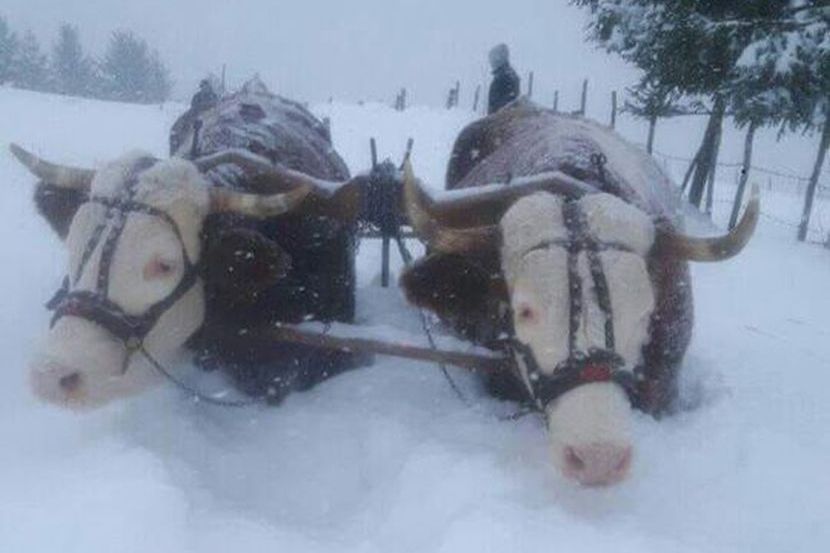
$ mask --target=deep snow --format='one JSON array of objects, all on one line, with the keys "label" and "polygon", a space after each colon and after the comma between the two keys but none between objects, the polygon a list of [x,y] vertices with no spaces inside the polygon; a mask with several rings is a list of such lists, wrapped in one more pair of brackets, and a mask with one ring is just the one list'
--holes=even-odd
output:
[{"label": "deep snow", "polygon": [[[659,423],[641,416],[636,425],[638,449],[633,477],[618,488],[599,490],[579,489],[559,479],[549,462],[543,425],[530,416],[516,422],[499,422],[493,415],[512,408],[482,396],[474,381],[458,370],[453,373],[475,406],[461,404],[434,365],[379,359],[373,367],[340,376],[306,393],[292,395],[280,408],[233,410],[194,404],[168,385],[137,399],[82,416],[38,404],[26,389],[25,363],[49,317],[41,306],[60,281],[64,260],[60,243],[36,215],[31,200],[32,179],[4,150],[12,139],[58,161],[90,164],[139,146],[162,156],[166,150],[166,131],[180,107],[138,107],[53,97],[0,88],[0,225],[3,296],[0,343],[4,355],[0,407],[0,552],[68,552],[356,551],[551,551],[722,552],[826,551],[830,544],[830,296],[827,292],[830,251],[793,243],[793,231],[764,217],[757,237],[735,261],[694,267],[697,320],[695,338],[686,360],[687,393],[704,393],[703,407]],[[415,137],[415,171],[439,185],[451,141],[471,114],[415,108],[400,114],[378,105],[332,105],[318,106],[317,113],[332,117],[334,142],[353,171],[369,165],[368,136],[377,136],[381,155],[399,159],[408,135]],[[398,291],[377,286],[378,256],[376,244],[364,243],[360,249],[359,298],[361,323],[391,324],[413,333],[420,329],[416,313],[404,307]],[[765,193],[764,211],[782,217],[790,216],[787,194]],[[718,202],[720,222],[728,205]]]}]

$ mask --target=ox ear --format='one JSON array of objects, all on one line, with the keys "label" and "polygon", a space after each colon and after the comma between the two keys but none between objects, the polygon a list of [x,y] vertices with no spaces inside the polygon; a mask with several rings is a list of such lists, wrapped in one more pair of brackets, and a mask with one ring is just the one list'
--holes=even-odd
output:
[{"label": "ox ear", "polygon": [[449,323],[465,336],[479,342],[485,342],[489,339],[496,339],[501,320],[506,315],[501,306],[508,301],[507,288],[499,271],[492,272],[468,259],[457,254],[434,253],[418,260],[401,275],[400,283],[409,302],[417,306],[430,310]]},{"label": "ox ear", "polygon": [[86,200],[86,194],[80,190],[52,185],[42,182],[37,185],[34,196],[34,200],[39,213],[44,217],[54,231],[62,240],[66,238],[71,223],[78,209]]},{"label": "ox ear", "polygon": [[257,292],[267,289],[287,274],[291,268],[291,256],[274,241],[254,230],[241,228],[222,231],[207,244],[204,260],[206,277],[211,284],[224,293],[241,298],[255,298]]}]

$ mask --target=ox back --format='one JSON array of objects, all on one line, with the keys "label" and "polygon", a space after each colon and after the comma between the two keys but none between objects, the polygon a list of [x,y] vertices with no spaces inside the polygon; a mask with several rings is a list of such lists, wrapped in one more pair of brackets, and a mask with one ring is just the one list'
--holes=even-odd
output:
[{"label": "ox back", "polygon": [[[520,99],[499,112],[468,125],[457,138],[447,170],[446,189],[455,189],[473,187],[551,171],[560,171],[590,184],[598,191],[612,194],[637,207],[651,216],[657,227],[681,228],[682,222],[680,198],[674,186],[650,156],[624,140],[611,129],[580,117],[558,114],[540,107],[527,100]],[[651,402],[645,408],[654,413],[666,411],[676,398],[677,371],[690,341],[693,323],[693,308],[688,263],[656,247],[646,261],[655,294],[656,303],[649,329],[649,342],[644,346],[643,357]],[[445,321],[466,337],[485,346],[497,347],[498,337],[511,333],[511,321],[502,308],[509,303],[505,286],[490,286],[500,297],[475,310],[475,320],[462,316],[445,316]],[[490,390],[497,395],[517,399],[526,395],[512,375],[498,375],[490,380]],[[494,258],[477,260],[478,264],[490,272],[490,278],[495,281],[501,278],[499,260]]]},{"label": "ox back", "polygon": [[[231,375],[243,392],[276,401],[292,390],[305,389],[322,380],[359,364],[353,355],[291,344],[259,343],[248,337],[251,330],[279,322],[297,323],[308,320],[352,322],[354,316],[355,274],[355,224],[304,209],[262,221],[233,214],[211,214],[204,224],[206,316],[202,330],[189,342],[204,368],[220,367]],[[175,124],[171,133],[171,154],[191,159],[233,148],[243,148],[288,167],[322,179],[341,182],[349,177],[348,168],[333,148],[324,125],[299,104],[271,94],[255,79],[238,92],[221,100],[217,106],[200,114],[185,113]],[[246,178],[240,169],[227,163],[211,170],[210,181],[244,192],[262,193],[273,192],[255,179]],[[259,285],[262,276],[272,270],[275,255],[291,263],[285,274],[277,279],[266,279],[268,285]],[[256,244],[264,238],[277,244],[280,251],[263,254]]]}]

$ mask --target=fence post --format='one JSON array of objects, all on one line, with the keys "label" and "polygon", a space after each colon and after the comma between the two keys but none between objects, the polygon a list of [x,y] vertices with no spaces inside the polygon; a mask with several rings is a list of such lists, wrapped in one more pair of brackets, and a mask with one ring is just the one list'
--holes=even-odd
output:
[{"label": "fence post", "polygon": [[740,174],[740,178],[736,192],[734,203],[730,217],[728,228],[731,230],[736,226],[740,209],[742,203],[746,185],[751,167],[751,162],[754,137],[756,126],[754,122],[750,122],[745,139],[744,152],[744,158]]},{"label": "fence post", "polygon": [[478,112],[478,108],[479,100],[481,89],[481,85],[477,85],[476,89],[475,90],[473,106],[473,112],[476,113]]},{"label": "fence post", "polygon": [[528,83],[527,96],[528,98],[532,98],[533,93],[534,77],[534,72],[530,70],[528,78]]},{"label": "fence post", "polygon": [[708,216],[711,218],[713,213],[714,193],[715,184],[718,161],[718,157],[722,136],[722,130],[719,130],[715,140],[714,150],[711,165],[710,172],[708,176],[708,184],[706,192],[706,201],[705,210]]},{"label": "fence post", "polygon": [[611,102],[611,121],[610,125],[612,129],[615,129],[616,124],[617,110],[617,90],[612,91]]},{"label": "fence post", "polygon": [[822,135],[820,142],[819,150],[805,194],[805,202],[799,227],[798,234],[798,240],[802,242],[806,240],[809,230],[809,221],[811,216],[815,194],[827,151],[830,146],[830,120],[826,120],[823,126]]},{"label": "fence post", "polygon": [[554,113],[558,113],[559,96],[559,92],[557,89],[554,94],[554,96],[553,109]]},{"label": "fence post", "polygon": [[584,117],[586,112],[588,82],[589,80],[584,79],[582,87],[581,99],[579,115]]}]

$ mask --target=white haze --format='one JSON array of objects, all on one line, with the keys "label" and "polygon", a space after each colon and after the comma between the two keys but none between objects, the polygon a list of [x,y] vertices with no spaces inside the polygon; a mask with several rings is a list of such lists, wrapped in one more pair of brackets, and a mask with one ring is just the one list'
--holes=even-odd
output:
[{"label": "white haze", "polygon": [[168,62],[177,83],[176,94],[184,98],[207,71],[219,72],[226,62],[229,82],[236,83],[257,72],[279,92],[311,103],[327,100],[330,96],[347,101],[372,100],[391,101],[398,89],[406,85],[415,103],[439,104],[454,81],[462,81],[462,103],[471,104],[475,85],[485,83],[489,73],[486,55],[492,44],[504,41],[511,46],[516,67],[525,79],[529,70],[535,70],[535,90],[549,104],[557,87],[576,109],[582,78],[589,76],[598,91],[631,84],[636,72],[582,42],[583,13],[562,0],[514,0],[510,2],[487,0],[236,0],[86,0],[77,3],[54,0],[5,0],[0,8],[16,29],[32,28],[44,43],[51,43],[62,21],[79,25],[85,46],[94,53],[103,51],[110,33],[117,28],[130,28],[148,40]]}]

